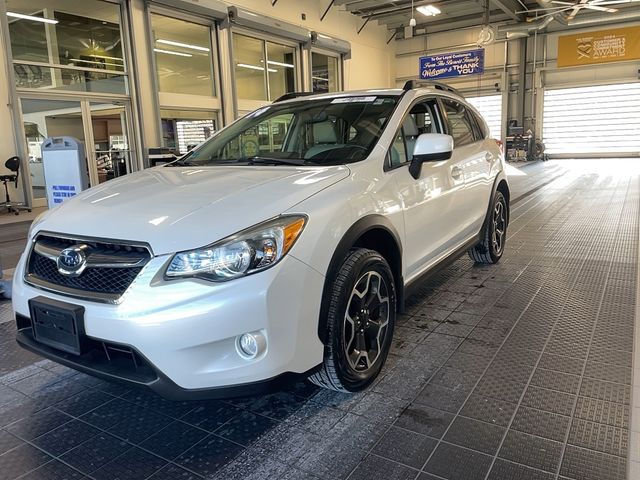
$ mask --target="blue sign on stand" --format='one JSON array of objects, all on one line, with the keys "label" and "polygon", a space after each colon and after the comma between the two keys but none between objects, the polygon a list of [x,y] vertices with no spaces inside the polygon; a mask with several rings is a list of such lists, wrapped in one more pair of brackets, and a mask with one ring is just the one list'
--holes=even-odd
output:
[{"label": "blue sign on stand", "polygon": [[480,74],[484,73],[484,49],[478,49],[474,50],[421,57],[419,60],[420,67],[419,78],[429,80],[470,75]]}]

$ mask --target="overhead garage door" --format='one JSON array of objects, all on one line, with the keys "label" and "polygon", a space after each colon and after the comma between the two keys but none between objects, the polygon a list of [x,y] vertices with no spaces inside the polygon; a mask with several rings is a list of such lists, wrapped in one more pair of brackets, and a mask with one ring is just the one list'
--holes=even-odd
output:
[{"label": "overhead garage door", "polygon": [[548,154],[558,156],[613,156],[638,155],[640,151],[640,83],[595,86],[546,90],[544,94],[543,115],[543,140]]},{"label": "overhead garage door", "polygon": [[492,137],[499,140],[501,139],[502,119],[502,94],[495,95],[476,97],[468,97],[466,98],[481,114],[487,123],[489,127]]}]

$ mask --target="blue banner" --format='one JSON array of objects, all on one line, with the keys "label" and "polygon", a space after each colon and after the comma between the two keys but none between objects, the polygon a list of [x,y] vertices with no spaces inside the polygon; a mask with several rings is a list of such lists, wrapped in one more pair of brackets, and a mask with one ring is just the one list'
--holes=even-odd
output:
[{"label": "blue banner", "polygon": [[480,74],[484,73],[484,49],[474,50],[421,57],[419,58],[420,71],[420,78],[429,80],[470,75]]}]

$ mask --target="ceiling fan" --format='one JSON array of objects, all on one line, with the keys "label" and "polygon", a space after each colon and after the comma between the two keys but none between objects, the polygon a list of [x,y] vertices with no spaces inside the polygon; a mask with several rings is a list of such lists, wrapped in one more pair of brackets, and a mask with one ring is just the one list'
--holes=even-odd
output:
[{"label": "ceiling fan", "polygon": [[537,15],[537,18],[554,15],[560,13],[569,12],[566,19],[571,20],[582,10],[590,10],[609,13],[616,13],[618,9],[609,6],[635,2],[640,0],[579,0],[574,2],[563,0],[550,0],[549,7],[530,10],[525,13],[533,13],[544,12],[543,15]]}]

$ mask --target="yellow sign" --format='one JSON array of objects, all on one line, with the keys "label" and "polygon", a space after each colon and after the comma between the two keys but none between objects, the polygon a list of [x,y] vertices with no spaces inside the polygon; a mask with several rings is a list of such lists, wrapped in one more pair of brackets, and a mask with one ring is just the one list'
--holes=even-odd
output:
[{"label": "yellow sign", "polygon": [[640,27],[634,27],[620,28],[560,36],[558,40],[558,56],[557,63],[558,67],[577,66],[629,60],[640,60]]}]

